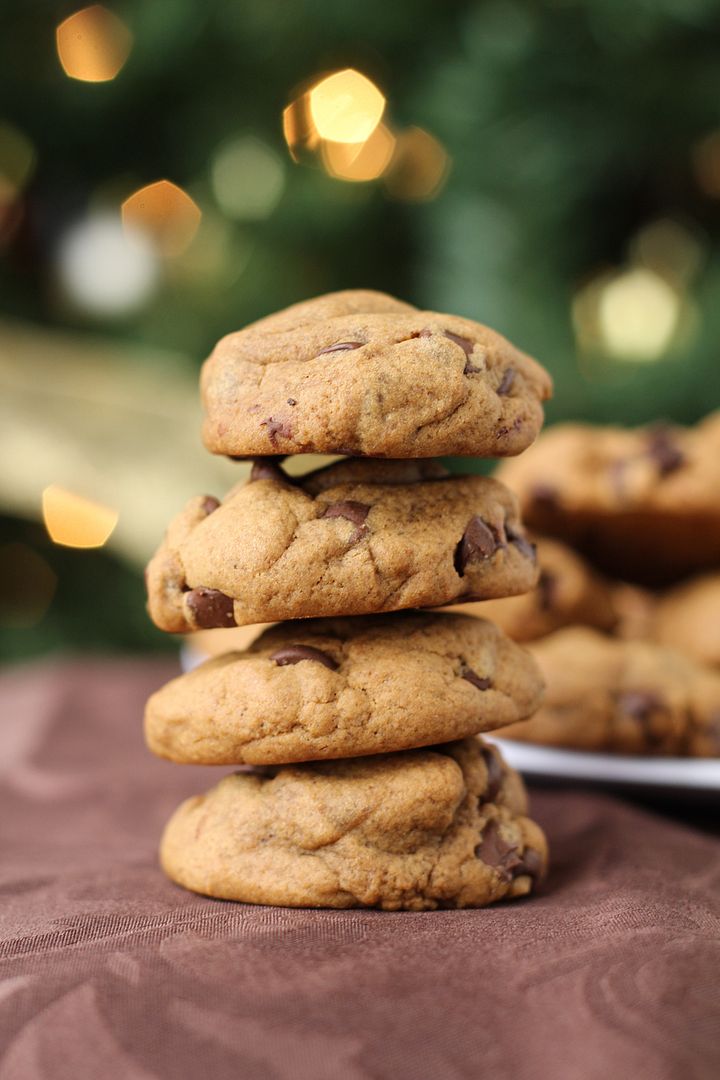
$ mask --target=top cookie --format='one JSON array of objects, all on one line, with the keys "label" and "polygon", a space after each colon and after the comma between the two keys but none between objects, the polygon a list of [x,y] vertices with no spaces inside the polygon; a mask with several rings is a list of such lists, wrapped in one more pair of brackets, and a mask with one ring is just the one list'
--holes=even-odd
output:
[{"label": "top cookie", "polygon": [[552,385],[546,370],[496,332],[467,318],[419,310],[388,295],[368,290],[351,290],[325,295],[293,306],[223,338],[203,367],[201,386],[206,415],[202,438],[211,452],[238,457],[316,452],[363,456],[409,458],[445,455],[504,456],[519,454],[535,439],[544,419],[541,402],[550,396]]},{"label": "top cookie", "polygon": [[570,541],[606,571],[621,578],[659,585],[700,569],[717,567],[720,553],[720,410],[689,430],[662,424],[634,430],[575,424],[559,425],[550,429],[524,458],[503,464],[496,475],[519,495],[524,519],[532,528]]}]

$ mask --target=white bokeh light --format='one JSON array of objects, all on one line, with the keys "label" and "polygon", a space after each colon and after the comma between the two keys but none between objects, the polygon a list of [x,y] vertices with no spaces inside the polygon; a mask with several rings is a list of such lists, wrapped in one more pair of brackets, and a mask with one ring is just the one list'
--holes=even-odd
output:
[{"label": "white bokeh light", "polygon": [[138,308],[150,298],[157,284],[159,271],[158,258],[150,239],[138,230],[124,228],[119,218],[108,214],[85,219],[72,226],[62,239],[58,254],[58,269],[63,289],[71,301],[90,314],[101,316],[121,316]]}]

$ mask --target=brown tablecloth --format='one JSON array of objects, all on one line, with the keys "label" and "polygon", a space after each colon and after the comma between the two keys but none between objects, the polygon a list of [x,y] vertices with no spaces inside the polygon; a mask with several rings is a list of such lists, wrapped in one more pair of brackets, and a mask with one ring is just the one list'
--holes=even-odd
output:
[{"label": "brown tablecloth", "polygon": [[517,1080],[701,1080],[720,1076],[720,840],[605,795],[535,791],[533,812],[549,834],[554,868],[541,896],[480,911],[403,914],[272,909],[207,900],[184,892],[162,878],[154,853],[162,824],[180,799],[213,783],[217,770],[171,766],[145,752],[140,732],[144,698],[172,672],[168,663],[125,661],[27,666],[0,677],[0,1076],[4,1080],[101,1080],[293,1078],[319,1080],[502,1078]]}]

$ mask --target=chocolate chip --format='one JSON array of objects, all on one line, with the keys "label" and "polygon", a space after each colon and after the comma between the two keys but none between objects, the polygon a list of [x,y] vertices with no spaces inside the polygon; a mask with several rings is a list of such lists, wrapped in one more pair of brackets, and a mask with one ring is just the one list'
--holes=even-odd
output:
[{"label": "chocolate chip", "polygon": [[557,490],[548,484],[538,483],[531,488],[531,497],[534,502],[548,509],[553,509],[557,507],[559,502]]},{"label": "chocolate chip", "polygon": [[477,367],[467,360],[463,370],[463,374],[466,375],[477,373],[481,373],[483,369]]},{"label": "chocolate chip", "polygon": [[474,343],[468,339],[449,331],[444,331],[444,335],[455,344],[462,348],[467,358],[474,351]]},{"label": "chocolate chip", "polygon": [[291,406],[295,406],[297,403],[296,399],[292,398],[288,398],[287,400],[287,404]]},{"label": "chocolate chip", "polygon": [[201,508],[205,515],[208,516],[220,506],[220,501],[213,496],[205,496],[202,501]]},{"label": "chocolate chip", "polygon": [[537,553],[536,545],[527,540],[523,534],[517,532],[512,528],[506,525],[506,534],[510,543],[514,544],[523,555],[531,560],[536,561]]},{"label": "chocolate chip", "polygon": [[673,440],[671,429],[664,426],[658,426],[649,433],[648,454],[656,464],[660,475],[665,476],[675,471],[685,463],[685,457]]},{"label": "chocolate chip", "polygon": [[264,479],[272,479],[284,483],[290,483],[289,479],[279,466],[274,458],[267,457],[260,457],[253,460],[249,478],[249,482],[252,482]]},{"label": "chocolate chip", "polygon": [[489,689],[493,684],[489,678],[480,676],[468,666],[463,666],[461,673],[461,677],[482,691]]},{"label": "chocolate chip", "polygon": [[487,771],[487,785],[481,802],[494,802],[501,789],[504,773],[502,762],[499,754],[491,748],[485,747],[481,751],[481,755],[485,763]]},{"label": "chocolate chip", "polygon": [[521,861],[513,870],[513,878],[525,875],[529,876],[534,880],[539,880],[543,875],[543,861],[540,853],[531,848],[527,848],[523,853]]},{"label": "chocolate chip", "polygon": [[279,666],[293,665],[304,660],[316,661],[331,670],[336,670],[339,666],[333,658],[323,651],[314,647],[296,644],[282,647],[271,654],[269,659],[273,661]]},{"label": "chocolate chip", "polygon": [[500,396],[506,395],[514,382],[515,372],[513,368],[507,368],[504,372],[501,381],[496,390],[497,395]]},{"label": "chocolate chip", "polygon": [[353,500],[348,500],[328,505],[322,517],[333,518],[338,517],[346,519],[357,526],[350,537],[350,542],[354,543],[366,534],[368,530],[366,519],[371,508],[369,505]]},{"label": "chocolate chip", "polygon": [[543,570],[540,574],[537,589],[538,602],[541,610],[546,612],[553,609],[557,597],[557,591],[558,581],[557,576]]},{"label": "chocolate chip", "polygon": [[461,539],[456,547],[454,559],[454,566],[459,576],[463,576],[468,563],[484,560],[490,558],[500,545],[495,531],[479,515],[475,515],[470,520]]},{"label": "chocolate chip", "polygon": [[518,854],[517,845],[508,844],[501,836],[498,824],[494,819],[485,826],[480,843],[475,847],[474,852],[483,862],[498,869],[507,881],[511,880],[517,867],[521,865],[522,861]]},{"label": "chocolate chip", "polygon": [[316,354],[317,356],[341,351],[353,350],[361,347],[366,343],[362,342],[339,342],[322,349]]},{"label": "chocolate chip", "polygon": [[267,433],[273,445],[277,442],[278,435],[284,438],[291,438],[292,431],[289,425],[283,421],[269,417],[261,422],[260,426],[265,426],[267,429]]},{"label": "chocolate chip", "polygon": [[646,721],[652,712],[663,707],[663,702],[657,694],[651,691],[626,691],[617,695],[617,702],[621,710],[626,714],[640,721]]},{"label": "chocolate chip", "polygon": [[192,614],[197,627],[204,629],[235,626],[233,599],[216,589],[198,587],[187,592],[186,597],[187,606]]},{"label": "chocolate chip", "polygon": [[341,517],[346,519],[359,526],[364,524],[371,508],[369,505],[353,500],[348,500],[335,503],[329,504],[324,512],[323,517]]}]

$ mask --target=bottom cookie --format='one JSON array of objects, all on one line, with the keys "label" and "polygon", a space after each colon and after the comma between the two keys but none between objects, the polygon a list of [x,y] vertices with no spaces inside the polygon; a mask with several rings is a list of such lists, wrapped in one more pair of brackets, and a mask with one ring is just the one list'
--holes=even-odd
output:
[{"label": "bottom cookie", "polygon": [[378,907],[385,910],[477,907],[530,893],[546,871],[547,845],[541,829],[526,816],[527,798],[522,779],[505,764],[496,748],[472,738],[436,747],[375,757],[277,767],[228,775],[207,794],[184,801],[168,823],[161,843],[161,863],[169,878],[188,889],[217,898],[272,905],[332,908]]}]

